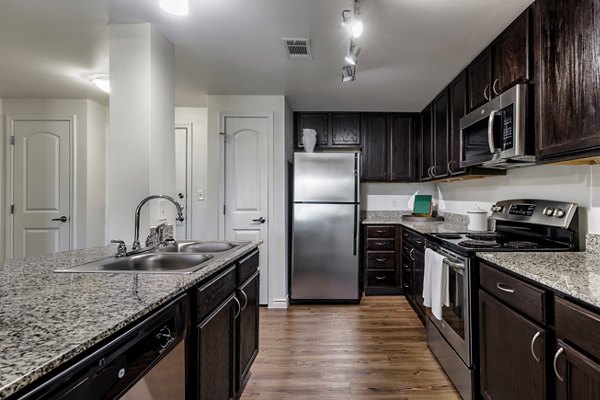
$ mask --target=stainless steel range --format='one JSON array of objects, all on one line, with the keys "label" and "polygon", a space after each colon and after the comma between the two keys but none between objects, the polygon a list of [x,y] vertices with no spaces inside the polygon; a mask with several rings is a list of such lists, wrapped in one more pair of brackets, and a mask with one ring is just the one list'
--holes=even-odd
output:
[{"label": "stainless steel range", "polygon": [[478,361],[478,336],[477,283],[479,279],[475,261],[476,252],[519,251],[578,251],[582,246],[582,235],[580,235],[580,212],[577,204],[571,203],[540,200],[504,200],[493,205],[491,218],[495,220],[496,228],[494,232],[436,233],[426,235],[426,246],[444,257],[444,264],[448,265],[447,304],[442,307],[442,319],[438,321],[428,308],[426,324],[429,346],[461,395],[465,399],[477,399],[478,378],[476,368]]}]

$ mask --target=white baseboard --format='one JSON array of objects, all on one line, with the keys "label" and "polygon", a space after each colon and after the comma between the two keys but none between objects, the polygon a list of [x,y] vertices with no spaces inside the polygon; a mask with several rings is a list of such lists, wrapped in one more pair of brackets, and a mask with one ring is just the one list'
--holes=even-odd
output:
[{"label": "white baseboard", "polygon": [[289,304],[289,296],[285,296],[287,297],[284,299],[273,299],[271,303],[269,304],[269,308],[280,309],[284,309],[288,308]]}]

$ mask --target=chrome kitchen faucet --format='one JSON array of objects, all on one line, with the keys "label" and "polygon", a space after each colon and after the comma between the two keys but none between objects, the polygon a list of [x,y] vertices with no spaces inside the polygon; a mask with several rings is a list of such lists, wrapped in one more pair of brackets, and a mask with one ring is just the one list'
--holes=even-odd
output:
[{"label": "chrome kitchen faucet", "polygon": [[171,197],[166,195],[151,195],[142,200],[137,207],[135,211],[134,242],[133,240],[132,250],[136,250],[140,249],[139,234],[140,212],[142,207],[150,200],[155,199],[163,199],[167,200],[171,202],[176,206],[178,214],[176,220],[180,221],[184,221],[183,212],[183,206]]}]

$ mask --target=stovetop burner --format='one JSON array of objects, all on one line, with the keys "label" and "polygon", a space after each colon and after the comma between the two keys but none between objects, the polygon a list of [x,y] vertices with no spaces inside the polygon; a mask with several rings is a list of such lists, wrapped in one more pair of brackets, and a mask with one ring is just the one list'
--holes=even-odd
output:
[{"label": "stovetop burner", "polygon": [[466,234],[466,237],[470,239],[488,241],[493,241],[497,239],[500,235],[499,233],[495,232],[483,232],[481,233],[472,233]]},{"label": "stovetop burner", "polygon": [[494,248],[501,247],[501,245],[497,242],[493,240],[475,240],[471,239],[469,240],[465,240],[458,243],[459,246],[463,246],[467,248]]},{"label": "stovetop burner", "polygon": [[526,241],[511,241],[504,243],[503,247],[514,249],[535,249],[540,247],[540,244],[534,242]]},{"label": "stovetop burner", "polygon": [[461,234],[447,233],[439,233],[435,235],[435,236],[441,239],[445,239],[452,240],[463,238]]}]

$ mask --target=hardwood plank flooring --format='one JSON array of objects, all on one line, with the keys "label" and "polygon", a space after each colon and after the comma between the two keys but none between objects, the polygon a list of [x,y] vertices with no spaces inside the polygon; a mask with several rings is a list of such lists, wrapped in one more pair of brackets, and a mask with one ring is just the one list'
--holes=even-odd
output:
[{"label": "hardwood plank flooring", "polygon": [[283,310],[260,308],[260,350],[241,400],[341,400],[388,400],[416,399],[456,400],[460,398],[427,346],[425,330],[410,306],[402,296],[363,297],[360,305],[295,305]]}]

